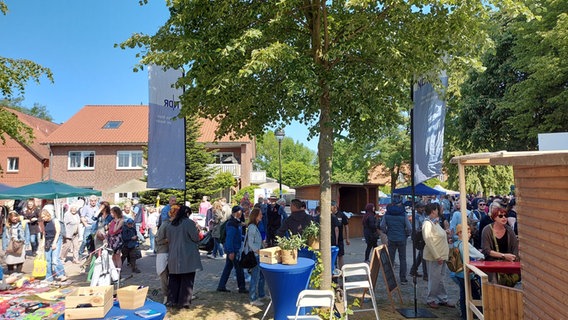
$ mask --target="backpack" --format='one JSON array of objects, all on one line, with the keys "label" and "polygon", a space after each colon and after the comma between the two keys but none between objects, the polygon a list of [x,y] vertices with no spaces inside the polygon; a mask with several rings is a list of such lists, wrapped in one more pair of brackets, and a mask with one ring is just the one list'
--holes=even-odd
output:
[{"label": "backpack", "polygon": [[424,249],[426,244],[421,230],[417,231],[415,231],[413,240],[415,248],[418,250],[422,250]]},{"label": "backpack", "polygon": [[219,242],[223,244],[225,243],[226,237],[226,226],[229,219],[227,219],[219,226],[220,230]]},{"label": "backpack", "polygon": [[448,260],[446,262],[447,266],[450,271],[455,273],[462,272],[463,270],[463,263],[461,255],[459,248],[459,243],[456,242],[456,245],[452,246],[449,250]]}]

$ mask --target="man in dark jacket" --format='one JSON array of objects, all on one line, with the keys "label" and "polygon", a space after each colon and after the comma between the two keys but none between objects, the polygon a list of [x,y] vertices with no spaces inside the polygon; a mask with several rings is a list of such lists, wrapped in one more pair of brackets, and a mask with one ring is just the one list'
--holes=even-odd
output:
[{"label": "man in dark jacket", "polygon": [[307,214],[302,207],[303,205],[302,201],[296,199],[292,199],[290,205],[291,211],[291,215],[285,219],[280,227],[277,232],[277,236],[284,237],[288,232],[288,235],[300,234],[301,235],[304,229],[313,221],[311,216]]},{"label": "man in dark jacket", "polygon": [[280,214],[280,205],[276,204],[277,197],[272,196],[268,198],[270,202],[266,209],[266,217],[267,222],[266,229],[266,242],[268,247],[275,246],[275,238],[276,234],[282,223],[282,217]]},{"label": "man in dark jacket", "polygon": [[233,268],[236,270],[238,290],[239,293],[246,293],[250,292],[246,288],[243,269],[239,265],[239,256],[242,244],[242,226],[240,222],[240,219],[243,213],[241,206],[234,206],[232,209],[232,214],[226,225],[226,237],[224,246],[226,257],[226,263],[221,276],[217,289],[220,292],[229,292],[231,291],[226,289],[226,284]]},{"label": "man in dark jacket", "polygon": [[387,234],[388,240],[388,250],[393,268],[396,253],[398,249],[400,266],[399,272],[400,282],[403,284],[409,283],[406,277],[407,272],[406,255],[406,245],[408,236],[411,234],[412,228],[406,214],[406,212],[401,198],[393,198],[393,203],[387,207],[386,213],[382,219],[380,224],[381,230]]}]

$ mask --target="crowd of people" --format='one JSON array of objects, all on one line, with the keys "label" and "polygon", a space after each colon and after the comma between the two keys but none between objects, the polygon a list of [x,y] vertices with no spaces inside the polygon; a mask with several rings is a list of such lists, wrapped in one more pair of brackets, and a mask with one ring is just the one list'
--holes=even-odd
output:
[{"label": "crowd of people", "polygon": [[[467,221],[462,221],[459,199],[446,195],[439,198],[433,197],[424,197],[415,203],[415,221],[411,223],[411,217],[408,213],[409,206],[413,205],[402,197],[394,195],[383,216],[376,214],[374,204],[367,205],[362,221],[365,241],[367,245],[365,252],[365,261],[369,263],[369,255],[372,249],[377,246],[378,239],[387,246],[392,265],[395,265],[398,251],[399,281],[403,285],[407,283],[407,239],[410,237],[416,249],[417,254],[408,274],[413,277],[421,277],[428,282],[428,290],[425,303],[432,308],[438,308],[442,306],[455,307],[449,298],[443,281],[449,276],[460,288],[460,297],[455,297],[459,305],[462,316],[465,320],[465,288],[463,271],[450,272],[446,266],[450,248],[457,247],[463,257],[463,244],[468,243],[471,260],[495,260],[518,261],[519,255],[516,222],[515,199],[511,197],[490,197],[486,199],[480,196],[467,195]],[[479,298],[480,294],[478,278],[470,277],[473,298]],[[489,281],[502,283],[497,274],[489,273]],[[462,235],[462,224],[467,224],[468,235]],[[422,264],[422,275],[417,271]]]}]

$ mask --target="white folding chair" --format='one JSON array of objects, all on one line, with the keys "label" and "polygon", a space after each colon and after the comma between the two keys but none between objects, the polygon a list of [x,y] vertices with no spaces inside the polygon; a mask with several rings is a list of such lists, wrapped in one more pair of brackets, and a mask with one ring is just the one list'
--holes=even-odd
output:
[{"label": "white folding chair", "polygon": [[330,318],[328,319],[333,319],[334,302],[335,302],[334,292],[330,290],[302,290],[298,296],[297,302],[296,304],[297,308],[295,316],[288,316],[287,318],[290,320],[321,320],[320,316],[314,315],[299,315],[301,308],[306,307],[325,307],[330,308]]},{"label": "white folding chair", "polygon": [[[345,264],[342,268],[343,292],[343,297],[344,309],[347,310],[348,306],[348,298],[347,291],[360,289],[367,290],[371,297],[373,308],[352,310],[353,312],[357,312],[374,310],[377,320],[379,320],[379,315],[374,292],[372,281],[371,279],[369,266],[365,263],[358,263],[354,264]],[[348,320],[348,315],[345,313],[345,319]],[[350,281],[353,277],[357,277],[357,279]]]}]

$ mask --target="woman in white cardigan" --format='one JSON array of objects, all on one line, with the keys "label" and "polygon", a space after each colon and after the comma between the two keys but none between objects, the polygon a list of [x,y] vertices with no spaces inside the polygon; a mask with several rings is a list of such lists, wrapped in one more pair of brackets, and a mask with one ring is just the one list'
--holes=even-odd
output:
[{"label": "woman in white cardigan", "polygon": [[429,307],[434,308],[438,308],[441,306],[454,307],[449,301],[444,284],[444,280],[446,275],[446,266],[445,262],[448,258],[449,249],[447,232],[440,226],[439,219],[439,207],[437,203],[427,205],[425,209],[427,216],[423,224],[422,232],[426,244],[423,257],[426,263],[428,272],[428,293],[426,302]]}]

